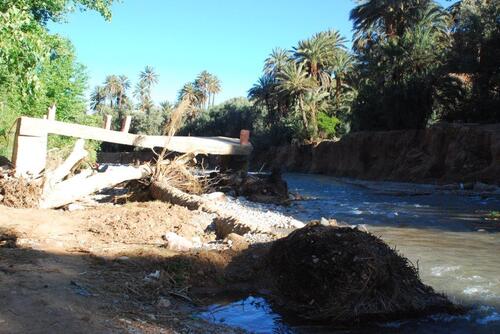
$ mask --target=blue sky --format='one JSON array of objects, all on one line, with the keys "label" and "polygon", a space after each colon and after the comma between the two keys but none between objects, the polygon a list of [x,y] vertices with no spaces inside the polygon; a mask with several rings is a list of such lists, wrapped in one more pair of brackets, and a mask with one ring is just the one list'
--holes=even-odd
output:
[{"label": "blue sky", "polygon": [[[134,85],[140,71],[147,65],[152,65],[160,76],[159,83],[153,91],[153,97],[156,102],[167,100],[174,101],[178,91],[184,83],[191,81],[203,70],[216,74],[222,82],[222,91],[215,101],[219,102],[232,97],[243,96],[260,75],[264,60],[274,47],[290,48],[300,40],[308,37],[317,32],[331,28],[339,30],[349,41],[352,34],[349,12],[355,4],[353,0],[124,0],[112,7],[113,17],[109,23],[94,12],[76,12],[70,15],[65,23],[49,25],[50,30],[70,38],[76,48],[78,61],[87,66],[89,77],[89,89],[101,83],[108,74],[127,75]],[[444,0],[439,0],[447,7],[450,3]]]}]

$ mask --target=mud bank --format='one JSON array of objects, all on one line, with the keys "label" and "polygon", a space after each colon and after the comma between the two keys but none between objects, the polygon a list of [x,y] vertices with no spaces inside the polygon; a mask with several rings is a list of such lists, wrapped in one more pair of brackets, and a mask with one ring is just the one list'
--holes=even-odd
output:
[{"label": "mud bank", "polygon": [[294,144],[270,148],[266,151],[256,152],[252,160],[253,169],[260,169],[265,163],[265,168],[279,167],[290,172],[303,172],[375,180],[381,180],[440,183],[461,182],[481,182],[500,185],[500,123],[490,125],[441,125],[423,130],[360,132],[349,134],[337,142],[331,141],[324,141],[318,144]]}]

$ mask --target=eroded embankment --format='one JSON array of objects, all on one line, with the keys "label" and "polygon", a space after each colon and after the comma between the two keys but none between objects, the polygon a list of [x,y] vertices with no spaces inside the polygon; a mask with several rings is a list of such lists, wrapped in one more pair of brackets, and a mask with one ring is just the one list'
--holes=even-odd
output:
[{"label": "eroded embankment", "polygon": [[487,125],[442,125],[423,130],[360,132],[349,134],[337,142],[331,141],[324,141],[318,144],[291,145],[272,147],[263,152],[256,152],[253,161],[253,166],[258,169],[264,164],[267,168],[278,167],[291,172],[305,172],[366,179],[419,182],[481,182],[495,184],[500,184],[500,124]]}]

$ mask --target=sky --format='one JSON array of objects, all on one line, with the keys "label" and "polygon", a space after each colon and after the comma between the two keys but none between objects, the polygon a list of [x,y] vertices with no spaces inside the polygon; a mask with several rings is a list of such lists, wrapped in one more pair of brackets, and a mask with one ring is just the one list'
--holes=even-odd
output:
[{"label": "sky", "polygon": [[[50,31],[67,37],[74,43],[78,61],[86,66],[89,77],[89,90],[103,82],[106,76],[112,74],[128,76],[134,86],[140,73],[146,65],[152,66],[159,75],[159,83],[151,92],[155,102],[167,101],[174,102],[181,87],[186,83],[194,80],[199,72],[206,70],[218,76],[222,86],[222,92],[216,98],[217,103],[233,97],[246,96],[248,90],[257,80],[261,73],[264,60],[275,47],[292,48],[299,40],[307,38],[318,32],[332,28],[338,30],[350,42],[352,35],[352,25],[349,19],[349,12],[355,5],[355,0],[123,0],[112,7],[112,21],[106,21],[98,14],[90,11],[84,12],[77,11],[69,15],[65,23],[49,24]],[[449,6],[450,2],[439,0],[442,5]]]}]

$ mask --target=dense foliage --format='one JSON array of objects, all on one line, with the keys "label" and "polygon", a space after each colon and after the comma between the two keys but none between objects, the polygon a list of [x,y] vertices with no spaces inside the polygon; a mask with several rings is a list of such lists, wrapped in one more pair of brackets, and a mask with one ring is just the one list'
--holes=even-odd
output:
[{"label": "dense foliage", "polygon": [[341,133],[343,129],[338,126],[341,122],[334,122],[350,111],[349,105],[355,95],[350,84],[349,72],[353,65],[351,56],[345,46],[346,40],[336,31],[330,30],[318,33],[308,39],[301,41],[292,50],[274,49],[265,62],[263,75],[249,91],[249,98],[258,106],[265,108],[269,124],[273,126],[281,126],[285,123],[295,123],[300,119],[301,129],[296,135],[297,138],[307,138],[314,139],[321,135],[333,137],[337,132]]},{"label": "dense foliage", "polygon": [[106,18],[110,18],[110,10],[111,0],[18,0],[16,1],[0,1],[0,154],[8,154],[12,144],[11,131],[16,118],[21,115],[40,116],[46,112],[49,106],[56,104],[58,119],[90,124],[94,119],[85,115],[86,109],[85,105],[84,92],[86,85],[86,75],[84,67],[76,62],[73,47],[69,41],[57,35],[50,34],[46,27],[47,21],[58,21],[63,19],[66,13],[76,8],[96,10]]},{"label": "dense foliage", "polygon": [[315,139],[330,138],[350,130],[384,130],[422,128],[439,120],[470,122],[500,122],[500,2],[492,0],[462,0],[445,9],[432,0],[363,0],[351,12],[354,29],[352,53],[346,50],[344,40],[334,31],[326,31],[300,42],[291,50],[275,49],[265,62],[264,74],[249,91],[249,97],[256,106],[264,109],[271,127],[281,127],[299,122],[301,130],[294,133],[294,137]]},{"label": "dense foliage", "polygon": [[[351,13],[355,31],[354,51],[357,58],[357,83],[358,95],[353,105],[355,129],[394,129],[423,128],[431,122],[440,120],[481,121],[499,121],[498,78],[500,59],[498,40],[500,33],[500,5],[497,1],[479,0],[464,0],[456,3],[447,11],[430,0],[412,0],[408,1],[367,1],[357,6]],[[481,48],[486,59],[480,59]]]}]

